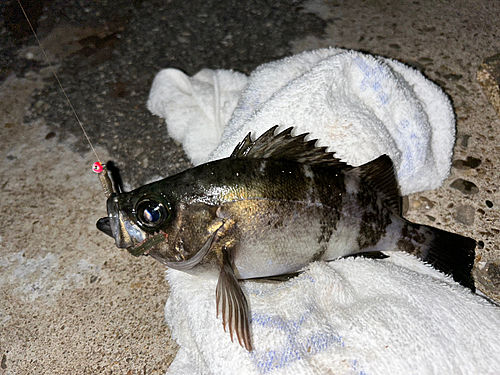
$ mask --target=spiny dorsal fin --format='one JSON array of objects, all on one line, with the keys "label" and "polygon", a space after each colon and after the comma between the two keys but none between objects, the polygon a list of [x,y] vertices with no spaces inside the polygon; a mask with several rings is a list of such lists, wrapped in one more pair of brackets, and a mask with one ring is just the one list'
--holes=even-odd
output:
[{"label": "spiny dorsal fin", "polygon": [[361,180],[375,190],[382,193],[384,202],[397,214],[401,215],[401,203],[398,184],[392,161],[388,155],[383,155],[355,169],[359,170]]},{"label": "spiny dorsal fin", "polygon": [[267,131],[254,141],[252,141],[250,133],[246,136],[244,140],[238,144],[231,155],[231,158],[251,158],[283,160],[288,160],[310,165],[319,165],[347,169],[351,169],[352,167],[336,158],[332,152],[326,152],[327,147],[315,147],[316,139],[305,141],[305,139],[309,133],[306,133],[295,136],[291,135],[293,128],[291,127],[275,135],[275,132],[278,127],[277,125]]}]

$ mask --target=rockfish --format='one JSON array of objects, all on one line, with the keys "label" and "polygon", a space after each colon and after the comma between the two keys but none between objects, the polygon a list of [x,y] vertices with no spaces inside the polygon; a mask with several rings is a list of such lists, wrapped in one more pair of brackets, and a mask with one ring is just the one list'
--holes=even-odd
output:
[{"label": "rockfish", "polygon": [[117,247],[126,249],[134,255],[149,255],[168,267],[179,270],[193,270],[199,265],[211,263],[220,271],[216,289],[217,315],[221,314],[225,330],[227,325],[232,339],[235,331],[239,344],[252,351],[247,302],[238,280],[269,277],[294,273],[314,261],[330,261],[349,255],[367,252],[398,250],[412,254],[452,277],[461,284],[474,290],[474,283],[471,273],[474,261],[476,243],[473,239],[431,227],[412,223],[401,217],[400,196],[392,161],[386,154],[358,167],[350,166],[322,148],[315,147],[316,140],[305,141],[307,134],[292,136],[292,127],[276,135],[276,125],[254,141],[248,136],[237,146],[230,157],[201,165],[126,193],[113,193],[107,200],[108,217],[99,219],[97,228],[114,238]]}]

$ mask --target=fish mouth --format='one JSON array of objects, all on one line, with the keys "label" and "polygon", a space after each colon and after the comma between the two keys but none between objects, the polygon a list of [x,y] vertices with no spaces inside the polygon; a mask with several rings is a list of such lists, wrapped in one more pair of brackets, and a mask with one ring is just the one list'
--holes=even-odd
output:
[{"label": "fish mouth", "polygon": [[99,219],[96,224],[97,229],[104,233],[112,238],[114,238],[110,222],[109,217],[105,217],[100,219]]},{"label": "fish mouth", "polygon": [[[144,239],[140,242],[137,242],[133,245],[127,247],[123,246],[127,249],[128,252],[135,256],[147,255],[152,248],[167,240],[168,236],[164,231],[158,231]],[[97,220],[96,226],[99,230],[112,238],[116,238],[114,235],[109,217],[105,217]],[[132,242],[134,239],[132,237]]]},{"label": "fish mouth", "polygon": [[[130,249],[134,252],[138,252],[140,248],[138,247],[142,246],[147,250],[151,247],[159,242],[159,237],[156,237],[157,232],[152,236],[150,235],[131,220],[128,217],[125,213],[120,210],[119,199],[118,195],[114,193],[108,198],[107,205],[108,216],[98,220],[96,224],[97,229],[109,236],[114,238],[116,246],[120,248]],[[148,239],[151,237],[155,237],[152,239]]]}]

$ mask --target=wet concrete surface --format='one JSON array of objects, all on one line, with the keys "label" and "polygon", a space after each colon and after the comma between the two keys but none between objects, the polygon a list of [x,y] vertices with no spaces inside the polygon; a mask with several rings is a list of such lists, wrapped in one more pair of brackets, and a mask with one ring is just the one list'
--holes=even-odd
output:
[{"label": "wet concrete surface", "polygon": [[[500,4],[484,0],[475,2],[287,1],[64,1],[26,1],[26,7],[49,58],[101,158],[116,162],[127,189],[190,167],[182,148],[167,135],[165,124],[146,110],[147,95],[156,72],[171,66],[193,74],[203,68],[236,70],[247,74],[261,64],[306,50],[330,46],[355,49],[396,59],[417,68],[451,95],[457,117],[457,138],[452,173],[441,189],[409,196],[408,219],[467,235],[479,240],[475,271],[478,289],[500,301],[499,180],[499,138],[500,120],[476,76],[483,62],[500,52]],[[114,247],[113,241],[95,229],[96,220],[105,215],[105,198],[96,177],[90,170],[95,158],[21,14],[16,1],[4,1],[0,6],[0,120],[2,163],[0,170],[2,188],[0,242],[0,374],[62,373],[164,374],[177,350],[163,321],[163,308],[169,294],[162,266],[147,258],[136,258]]]}]

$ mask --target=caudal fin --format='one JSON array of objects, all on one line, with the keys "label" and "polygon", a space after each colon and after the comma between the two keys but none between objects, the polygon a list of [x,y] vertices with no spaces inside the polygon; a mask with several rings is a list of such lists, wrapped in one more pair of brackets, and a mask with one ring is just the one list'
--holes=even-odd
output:
[{"label": "caudal fin", "polygon": [[436,268],[441,271],[452,276],[454,280],[475,292],[474,280],[472,276],[472,270],[474,263],[475,255],[476,241],[470,238],[431,227],[425,227],[432,232],[434,236],[426,255],[422,259]]}]

